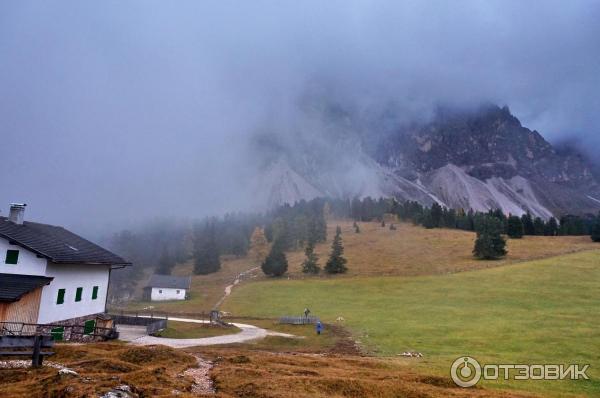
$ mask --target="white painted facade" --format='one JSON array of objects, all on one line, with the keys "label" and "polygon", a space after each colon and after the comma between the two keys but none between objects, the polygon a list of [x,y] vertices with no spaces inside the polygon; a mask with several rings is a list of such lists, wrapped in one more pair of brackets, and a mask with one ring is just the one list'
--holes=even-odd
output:
[{"label": "white painted facade", "polygon": [[[8,240],[0,237],[0,273],[5,273],[29,275],[45,275],[47,263],[47,259],[38,257],[36,254],[17,245],[11,245]],[[5,264],[5,261],[7,250],[19,250],[18,264]]]},{"label": "white painted facade", "polygon": [[[102,265],[55,264],[18,245],[10,245],[6,239],[0,238],[0,273],[7,273],[29,275],[41,275],[55,278],[50,284],[43,287],[37,323],[50,323],[104,312],[110,272],[110,266]],[[19,250],[18,264],[5,264],[6,250]],[[57,303],[59,289],[65,289],[64,301],[61,305]],[[77,288],[82,288],[81,301],[75,301]],[[92,299],[93,287],[98,286],[97,297]]]},{"label": "white painted facade", "polygon": [[177,300],[185,300],[186,296],[186,289],[165,288],[153,287],[152,288],[150,297],[151,301]]}]

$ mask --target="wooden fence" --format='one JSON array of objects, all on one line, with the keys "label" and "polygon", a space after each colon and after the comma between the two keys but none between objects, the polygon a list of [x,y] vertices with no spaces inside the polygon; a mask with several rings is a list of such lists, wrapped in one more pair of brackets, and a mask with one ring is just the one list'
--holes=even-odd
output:
[{"label": "wooden fence", "polygon": [[284,316],[279,318],[279,323],[282,324],[291,324],[296,325],[311,324],[315,324],[321,320],[318,317],[314,316]]},{"label": "wooden fence", "polygon": [[95,323],[87,322],[82,325],[41,324],[26,323],[18,322],[0,322],[0,335],[9,336],[21,336],[48,335],[52,336],[55,341],[67,340],[71,341],[89,339],[91,340],[96,339],[100,340],[113,339],[119,336],[114,328],[97,327]]}]

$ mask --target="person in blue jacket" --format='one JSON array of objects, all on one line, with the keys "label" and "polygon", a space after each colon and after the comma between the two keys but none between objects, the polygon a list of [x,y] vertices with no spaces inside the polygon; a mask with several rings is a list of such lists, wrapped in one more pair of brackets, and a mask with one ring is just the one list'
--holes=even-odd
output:
[{"label": "person in blue jacket", "polygon": [[316,331],[318,335],[320,335],[323,329],[323,327],[320,321],[319,320],[316,324]]}]

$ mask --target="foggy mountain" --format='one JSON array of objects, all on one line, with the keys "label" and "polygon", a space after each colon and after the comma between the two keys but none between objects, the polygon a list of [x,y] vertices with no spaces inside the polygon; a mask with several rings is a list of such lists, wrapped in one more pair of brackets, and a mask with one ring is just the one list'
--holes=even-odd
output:
[{"label": "foggy mountain", "polygon": [[[0,3],[0,136],[3,152],[0,173],[0,214],[5,215],[8,202],[28,202],[28,219],[65,226],[88,236],[98,236],[159,218],[183,220],[267,207],[272,204],[318,195],[339,197],[389,195],[479,208],[501,203],[509,211],[527,208],[540,214],[592,210],[598,195],[592,178],[585,173],[587,162],[574,153],[583,152],[600,168],[596,148],[600,147],[600,73],[600,5],[587,1],[546,1],[543,5],[512,1],[461,2],[381,1],[204,3],[186,0],[174,4],[150,0],[45,3],[25,0]],[[540,132],[551,147],[534,133],[530,135],[506,115],[504,129],[483,118],[484,129],[472,128],[453,111],[454,122],[439,109],[468,109],[485,102],[508,106],[526,127]],[[525,143],[532,152],[533,160],[524,149]]]},{"label": "foggy mountain", "polygon": [[263,203],[268,207],[321,196],[339,198],[366,197],[394,197],[400,200],[412,200],[427,205],[437,202],[447,207],[478,210],[502,209],[506,213],[521,215],[527,212],[545,219],[566,214],[594,213],[600,210],[600,186],[591,163],[575,150],[557,150],[538,133],[523,126],[507,107],[485,105],[467,109],[438,107],[429,121],[413,122],[396,125],[381,121],[397,119],[389,112],[371,120],[365,120],[338,106],[308,107],[306,120],[319,121],[321,128],[318,135],[311,134],[309,125],[284,140],[278,135],[261,135],[256,141],[253,151],[261,153],[262,168],[254,183]]}]

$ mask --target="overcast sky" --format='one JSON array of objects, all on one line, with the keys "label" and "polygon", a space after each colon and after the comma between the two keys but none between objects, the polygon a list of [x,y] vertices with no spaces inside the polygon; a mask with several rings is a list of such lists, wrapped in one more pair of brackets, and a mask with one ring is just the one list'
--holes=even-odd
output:
[{"label": "overcast sky", "polygon": [[294,104],[310,84],[323,85],[333,98],[374,106],[393,102],[413,113],[424,112],[429,105],[440,101],[459,104],[489,101],[508,105],[527,127],[540,131],[549,141],[576,138],[587,148],[600,147],[600,3],[596,1],[363,1],[235,1],[115,1],[85,2],[79,1],[27,2],[0,2],[0,137],[2,146],[0,208],[5,216],[11,201],[28,202],[27,218],[88,230],[92,228],[119,228],[137,220],[158,215],[199,216],[243,208],[248,199],[239,186],[246,176],[243,154],[250,134],[272,116],[293,113]]}]

